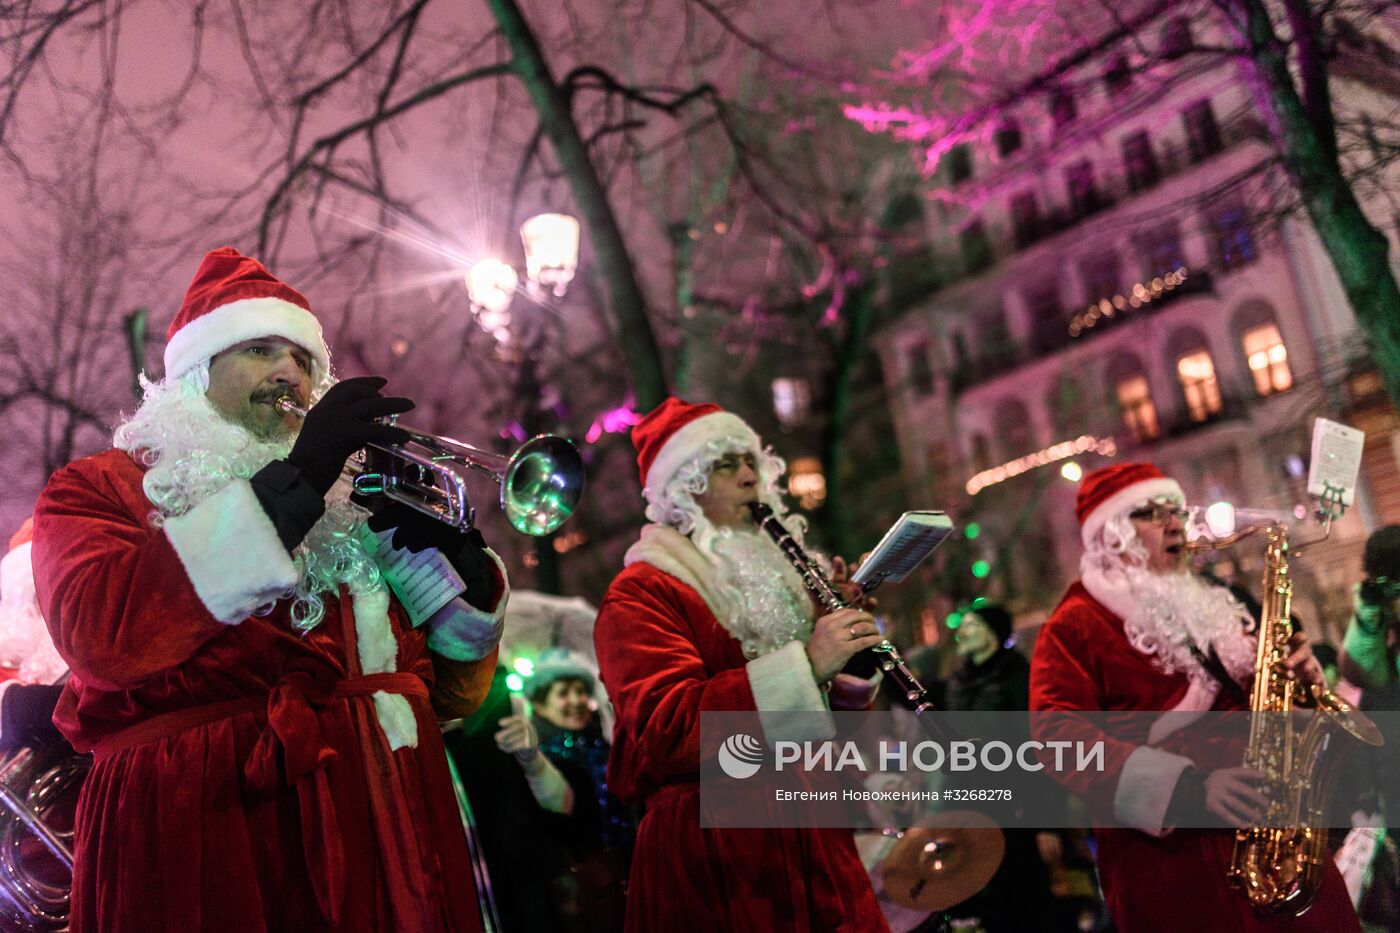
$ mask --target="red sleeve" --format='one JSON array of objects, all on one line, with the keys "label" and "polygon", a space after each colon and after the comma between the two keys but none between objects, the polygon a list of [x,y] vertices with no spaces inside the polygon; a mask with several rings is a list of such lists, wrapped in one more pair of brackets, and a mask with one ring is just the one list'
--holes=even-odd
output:
[{"label": "red sleeve", "polygon": [[651,574],[645,580],[626,572],[615,581],[600,609],[594,633],[600,671],[616,711],[614,757],[621,765],[623,783],[631,785],[643,772],[658,780],[664,776],[697,772],[700,758],[700,712],[705,711],[753,711],[756,706],[745,667],[709,674],[687,623],[687,614],[698,608],[684,605],[693,598],[700,611],[708,615],[698,597],[689,597],[679,586],[665,584],[662,574]]},{"label": "red sleeve", "polygon": [[37,599],[60,654],[83,681],[100,689],[127,689],[190,658],[205,642],[225,630],[202,603],[167,535],[145,523],[149,505],[141,496],[141,509],[122,499],[118,480],[95,469],[90,459],[60,470],[50,481],[36,505],[33,557]]},{"label": "red sleeve", "polygon": [[[1056,611],[1037,638],[1031,667],[1030,696],[1032,738],[1042,743],[1057,741],[1075,743],[1065,755],[1067,765],[1062,771],[1053,768],[1053,753],[1048,750],[1040,756],[1052,778],[1082,797],[1094,812],[1111,813],[1117,822],[1159,836],[1163,831],[1166,811],[1179,775],[1190,763],[1189,759],[1114,736],[1103,728],[1107,722],[1100,672],[1096,668],[1106,633],[1091,620]],[[1102,742],[1103,768],[1074,768],[1079,748],[1089,749]]]}]

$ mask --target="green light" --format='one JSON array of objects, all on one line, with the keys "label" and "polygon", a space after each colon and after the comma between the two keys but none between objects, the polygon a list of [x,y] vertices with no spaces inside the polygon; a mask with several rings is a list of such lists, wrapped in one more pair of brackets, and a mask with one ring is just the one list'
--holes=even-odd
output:
[{"label": "green light", "polygon": [[988,604],[988,600],[984,597],[976,597],[971,604],[971,610],[977,610],[983,608]]},{"label": "green light", "polygon": [[946,618],[946,625],[949,630],[956,630],[960,626],[963,616],[962,611],[953,611]]},{"label": "green light", "polygon": [[522,677],[527,678],[533,676],[535,669],[535,665],[532,659],[524,657],[520,657],[515,660],[513,664],[514,670]]},{"label": "green light", "polygon": [[986,578],[990,573],[991,567],[988,561],[984,560],[977,560],[972,564],[971,571],[974,577],[980,579]]},{"label": "green light", "polygon": [[967,540],[976,540],[980,535],[980,525],[975,522],[969,522],[964,529],[964,535]]},{"label": "green light", "polygon": [[516,693],[523,692],[524,688],[524,680],[518,673],[510,673],[506,679],[506,684],[509,690]]}]

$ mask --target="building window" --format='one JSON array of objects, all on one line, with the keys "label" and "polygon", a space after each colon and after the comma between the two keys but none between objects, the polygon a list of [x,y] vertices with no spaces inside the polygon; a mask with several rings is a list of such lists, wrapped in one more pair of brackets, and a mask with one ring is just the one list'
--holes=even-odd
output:
[{"label": "building window", "polygon": [[979,272],[991,265],[993,258],[990,243],[983,225],[980,220],[974,220],[961,231],[960,238],[962,255],[966,272],[972,274]]},{"label": "building window", "polygon": [[972,473],[977,473],[989,469],[992,464],[992,458],[989,441],[985,436],[978,434],[972,436],[971,445]]},{"label": "building window", "polygon": [[1176,368],[1191,421],[1203,422],[1222,410],[1223,404],[1212,358],[1204,347],[1179,356],[1176,361]]},{"label": "building window", "polygon": [[1186,263],[1178,227],[1173,223],[1165,223],[1141,235],[1138,240],[1143,256],[1145,268],[1145,278],[1157,277],[1184,267]]},{"label": "building window", "polygon": [[1056,129],[1061,128],[1075,119],[1077,115],[1077,108],[1073,94],[1070,90],[1062,88],[1057,90],[1052,94],[1049,105],[1052,121]]},{"label": "building window", "polygon": [[1008,119],[999,126],[994,133],[994,140],[999,157],[1006,158],[1020,149],[1023,141],[1020,127],[1016,121]]},{"label": "building window", "polygon": [[1143,130],[1127,135],[1122,142],[1122,152],[1129,189],[1134,192],[1140,191],[1158,183],[1160,175],[1148,132]]},{"label": "building window", "polygon": [[1288,361],[1286,348],[1276,324],[1266,323],[1247,329],[1242,336],[1243,349],[1253,377],[1257,395],[1266,396],[1288,390],[1292,385],[1292,376]]},{"label": "building window", "polygon": [[1002,371],[1015,363],[1017,354],[1008,329],[1005,315],[999,312],[992,312],[985,317],[980,328],[979,360],[982,367],[988,374]]},{"label": "building window", "polygon": [[1175,58],[1187,53],[1192,47],[1193,39],[1189,20],[1185,17],[1177,16],[1168,21],[1163,28],[1161,47],[1161,52],[1164,58]]},{"label": "building window", "polygon": [[780,423],[785,426],[796,424],[806,417],[810,409],[810,388],[807,380],[798,378],[779,378],[772,381],[771,388],[774,412]]},{"label": "building window", "polygon": [[1151,397],[1150,387],[1146,375],[1139,372],[1120,377],[1115,386],[1116,398],[1124,427],[1135,442],[1142,443],[1156,439],[1159,435],[1159,430],[1156,410]]},{"label": "building window", "polygon": [[1131,86],[1132,77],[1127,57],[1123,54],[1117,54],[1113,59],[1104,73],[1104,79],[1106,90],[1110,96],[1116,96],[1127,90]]},{"label": "building window", "polygon": [[811,457],[795,459],[789,466],[788,483],[788,492],[799,501],[800,507],[806,510],[817,509],[826,499],[826,485],[821,460]]},{"label": "building window", "polygon": [[1221,270],[1232,270],[1248,264],[1257,258],[1257,249],[1246,212],[1242,204],[1235,202],[1221,206],[1210,213],[1208,220],[1211,231],[1215,263]]},{"label": "building window", "polygon": [[957,184],[967,180],[972,177],[972,159],[971,148],[965,143],[954,145],[946,154],[948,169],[948,176],[950,184]]},{"label": "building window", "polygon": [[1096,302],[1106,298],[1110,299],[1119,292],[1123,284],[1120,269],[1121,265],[1119,255],[1112,250],[1106,249],[1092,254],[1081,263],[1080,271],[1085,291],[1084,299],[1086,304]]},{"label": "building window", "polygon": [[925,396],[932,394],[934,387],[934,380],[927,345],[921,343],[910,348],[908,355],[908,382],[913,392],[918,395]]},{"label": "building window", "polygon": [[1219,128],[1209,99],[1197,102],[1183,112],[1183,118],[1187,132],[1190,157],[1193,162],[1200,162],[1221,151],[1223,147],[1223,143]]},{"label": "building window", "polygon": [[1076,219],[1092,213],[1105,206],[1104,200],[1100,197],[1094,182],[1093,164],[1088,159],[1077,162],[1066,169],[1066,180],[1069,197],[1071,213]]},{"label": "building window", "polygon": [[1027,191],[1016,195],[1012,198],[1010,206],[1015,242],[1018,247],[1025,247],[1040,239],[1043,234],[1044,226],[1039,210],[1037,197],[1035,191]]},{"label": "building window", "polygon": [[1032,323],[1032,341],[1036,354],[1051,353],[1068,341],[1068,322],[1062,306],[1057,281],[1050,279],[1026,292],[1026,300]]}]

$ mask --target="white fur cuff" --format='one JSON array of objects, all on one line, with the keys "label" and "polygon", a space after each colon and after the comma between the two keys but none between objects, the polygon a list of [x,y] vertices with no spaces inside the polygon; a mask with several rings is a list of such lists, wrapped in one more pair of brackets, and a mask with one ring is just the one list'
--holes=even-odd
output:
[{"label": "white fur cuff", "polygon": [[253,611],[282,597],[298,578],[297,567],[285,549],[270,518],[266,514],[247,480],[236,479],[183,515],[167,518],[164,529],[201,601],[218,621],[231,625],[246,619]]},{"label": "white fur cuff", "polygon": [[1183,771],[1192,764],[1190,759],[1147,746],[1139,746],[1129,757],[1120,773],[1114,799],[1114,815],[1122,824],[1156,837],[1166,836],[1168,830],[1164,827],[1166,813],[1177,783]]},{"label": "white fur cuff", "polygon": [[779,739],[802,741],[827,739],[835,735],[835,726],[816,682],[802,643],[794,640],[773,652],[748,662],[746,670],[765,734],[770,744]]}]

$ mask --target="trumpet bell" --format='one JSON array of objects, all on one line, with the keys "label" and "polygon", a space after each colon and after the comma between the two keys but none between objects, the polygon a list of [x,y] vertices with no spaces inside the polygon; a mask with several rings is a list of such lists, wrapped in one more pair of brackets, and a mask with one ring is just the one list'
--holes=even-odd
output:
[{"label": "trumpet bell", "polygon": [[523,444],[510,458],[500,479],[500,505],[512,527],[526,535],[541,536],[553,532],[573,515],[582,496],[584,477],[583,461],[575,446],[565,438],[549,435],[540,435]]}]

